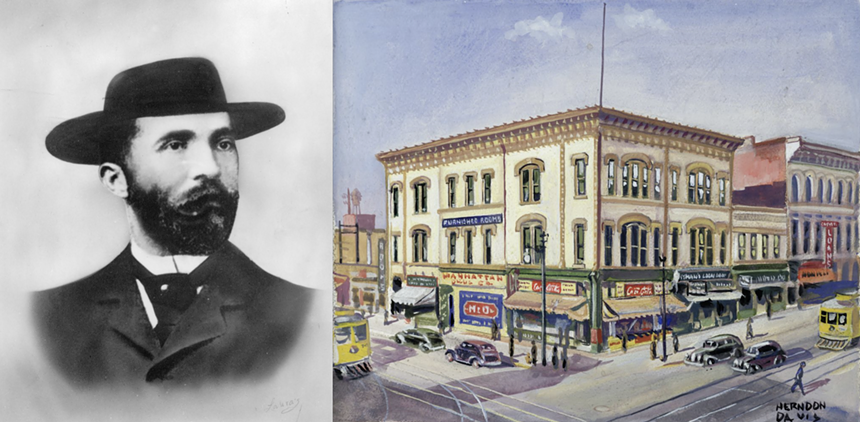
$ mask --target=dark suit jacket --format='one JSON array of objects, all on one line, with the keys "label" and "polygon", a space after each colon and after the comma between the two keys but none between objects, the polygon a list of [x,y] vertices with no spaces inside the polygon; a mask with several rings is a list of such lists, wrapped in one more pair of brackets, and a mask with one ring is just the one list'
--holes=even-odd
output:
[{"label": "dark suit jacket", "polygon": [[263,271],[233,245],[228,243],[196,269],[209,275],[203,288],[162,347],[148,321],[131,268],[132,256],[129,247],[103,269],[77,282],[34,294],[33,307],[38,332],[50,360],[69,381],[77,385],[95,386],[100,384],[131,385],[149,382],[194,385],[218,380],[259,379],[270,374],[282,363],[295,343],[308,310],[313,290],[286,282]]}]

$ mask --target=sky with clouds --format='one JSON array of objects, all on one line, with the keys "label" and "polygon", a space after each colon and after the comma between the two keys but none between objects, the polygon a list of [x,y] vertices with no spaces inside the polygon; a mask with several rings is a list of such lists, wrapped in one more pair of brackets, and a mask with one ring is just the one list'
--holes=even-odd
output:
[{"label": "sky with clouds", "polygon": [[[385,200],[384,171],[374,154],[508,122],[598,104],[599,95],[602,2],[580,1],[342,1],[334,4],[334,208],[338,219],[347,211],[340,195],[356,187],[363,193],[362,212],[383,216]],[[800,1],[735,2],[731,1],[607,1],[604,106],[738,136],[755,135],[758,139],[799,134],[817,142],[855,151],[860,149],[860,47],[860,3],[856,0],[824,2]]]}]

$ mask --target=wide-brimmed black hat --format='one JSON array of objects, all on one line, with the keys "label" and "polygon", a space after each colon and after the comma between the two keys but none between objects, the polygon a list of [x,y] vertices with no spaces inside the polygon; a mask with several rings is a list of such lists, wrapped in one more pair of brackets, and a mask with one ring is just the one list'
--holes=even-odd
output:
[{"label": "wide-brimmed black hat", "polygon": [[151,63],[125,70],[113,78],[107,88],[103,111],[91,113],[66,121],[55,127],[46,137],[46,147],[51,154],[65,161],[80,164],[101,164],[100,150],[103,142],[120,142],[111,138],[105,128],[118,123],[142,117],[149,117],[224,112],[229,113],[232,128],[237,138],[242,139],[269,129],[281,123],[285,117],[283,109],[275,104],[263,102],[228,103],[218,72],[211,61],[201,58],[178,58]]}]

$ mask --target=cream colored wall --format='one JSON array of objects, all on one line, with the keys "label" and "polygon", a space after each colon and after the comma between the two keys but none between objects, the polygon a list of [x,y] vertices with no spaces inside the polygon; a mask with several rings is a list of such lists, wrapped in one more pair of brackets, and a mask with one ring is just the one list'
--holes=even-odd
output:
[{"label": "cream colored wall", "polygon": [[[599,191],[596,184],[597,178],[597,170],[599,159],[596,155],[596,138],[588,137],[565,142],[564,148],[564,158],[563,163],[566,167],[565,176],[564,232],[564,265],[568,268],[594,268],[596,264],[595,259],[595,250],[598,246],[602,228],[596,222],[596,208]],[[575,244],[574,221],[580,218],[585,219],[585,247],[583,264],[576,264],[575,257]],[[576,168],[574,164],[574,157],[579,158],[583,154],[587,155],[586,177],[586,194],[583,198],[576,194],[577,181],[576,176]]]}]

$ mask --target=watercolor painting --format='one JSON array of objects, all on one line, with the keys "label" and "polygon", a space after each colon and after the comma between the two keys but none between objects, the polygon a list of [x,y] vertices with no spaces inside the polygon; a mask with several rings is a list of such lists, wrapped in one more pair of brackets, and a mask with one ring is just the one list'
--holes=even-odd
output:
[{"label": "watercolor painting", "polygon": [[827,2],[573,1],[379,1],[336,1],[334,5],[333,293],[333,419],[339,421],[852,421],[860,419],[860,386],[858,382],[860,209],[860,5],[856,0]]}]

